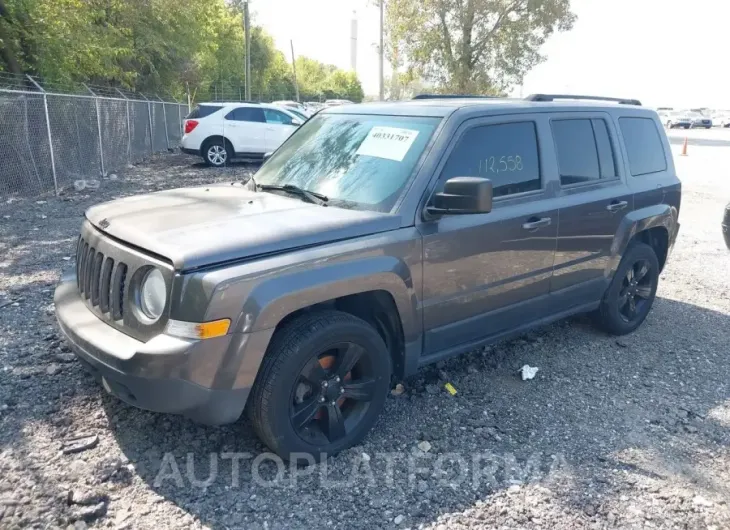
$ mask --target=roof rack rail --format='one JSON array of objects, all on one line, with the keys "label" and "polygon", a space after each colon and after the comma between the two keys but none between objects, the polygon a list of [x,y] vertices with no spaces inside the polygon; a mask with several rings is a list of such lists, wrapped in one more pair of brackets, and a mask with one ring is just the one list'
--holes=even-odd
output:
[{"label": "roof rack rail", "polygon": [[450,94],[420,94],[413,97],[414,100],[427,99],[492,99],[500,97],[498,96],[480,95],[476,95],[468,94],[470,95]]},{"label": "roof rack rail", "polygon": [[578,100],[584,100],[607,101],[615,102],[620,104],[641,106],[641,102],[636,99],[616,98],[595,96],[575,95],[553,94],[531,94],[525,98],[527,101],[548,102],[556,100],[563,100],[567,99]]}]

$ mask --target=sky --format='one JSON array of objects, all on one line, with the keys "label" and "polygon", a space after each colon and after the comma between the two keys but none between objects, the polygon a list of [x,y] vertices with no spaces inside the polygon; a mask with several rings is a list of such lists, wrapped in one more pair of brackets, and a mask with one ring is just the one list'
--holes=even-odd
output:
[{"label": "sky", "polygon": [[[730,0],[572,0],[572,8],[578,18],[572,30],[552,36],[541,51],[547,60],[526,75],[523,87],[514,87],[513,95],[536,93],[570,93],[635,98],[650,106],[730,108],[730,61],[726,58],[730,48]],[[274,37],[277,46],[291,59],[290,40],[294,41],[295,52],[346,69],[350,69],[350,24],[355,10],[358,22],[357,71],[367,95],[378,94],[378,58],[379,20],[378,9],[371,0],[250,0],[255,23],[263,26]]]}]

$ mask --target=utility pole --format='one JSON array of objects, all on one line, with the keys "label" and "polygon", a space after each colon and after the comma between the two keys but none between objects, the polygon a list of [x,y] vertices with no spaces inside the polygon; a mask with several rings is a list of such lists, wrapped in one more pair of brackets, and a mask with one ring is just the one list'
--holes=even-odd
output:
[{"label": "utility pole", "polygon": [[299,102],[300,100],[299,89],[297,79],[296,70],[295,57],[293,45],[293,40],[290,40],[291,49],[292,55],[292,62],[294,82],[295,87],[296,101]]},{"label": "utility pole", "polygon": [[251,53],[250,22],[248,0],[243,0],[243,7],[244,28],[245,36],[245,97],[246,101],[251,101]]},{"label": "utility pole", "polygon": [[379,98],[382,102],[384,99],[384,0],[380,0],[379,6],[380,10],[380,34],[379,57]]}]

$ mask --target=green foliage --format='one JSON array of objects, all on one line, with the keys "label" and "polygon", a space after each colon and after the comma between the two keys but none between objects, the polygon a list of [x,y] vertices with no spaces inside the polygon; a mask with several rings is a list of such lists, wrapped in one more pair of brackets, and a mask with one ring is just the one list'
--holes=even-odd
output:
[{"label": "green foliage", "polygon": [[520,83],[527,72],[544,59],[539,50],[549,36],[558,31],[568,31],[576,19],[570,9],[570,0],[390,0],[385,4],[386,36],[385,54],[397,68],[405,64],[423,78],[434,82],[440,91],[458,93],[502,94],[511,86]]},{"label": "green foliage", "polygon": [[[72,85],[80,82],[116,86],[147,93],[184,97],[188,89],[199,100],[210,99],[216,94],[238,94],[244,83],[244,36],[241,9],[226,0],[0,0],[0,71],[29,73],[53,82]],[[273,39],[261,27],[251,26],[251,43],[252,97],[256,99],[294,99],[293,69],[282,53],[275,48]],[[356,76],[303,57],[298,60],[310,63],[328,75],[300,79],[300,92],[304,95],[362,99],[362,90]]]}]

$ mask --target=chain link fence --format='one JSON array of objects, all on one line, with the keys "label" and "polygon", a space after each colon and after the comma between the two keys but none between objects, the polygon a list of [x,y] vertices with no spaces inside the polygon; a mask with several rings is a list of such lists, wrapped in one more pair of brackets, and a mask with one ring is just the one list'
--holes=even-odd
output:
[{"label": "chain link fence", "polygon": [[180,103],[127,97],[123,92],[111,89],[120,96],[100,95],[89,89],[89,95],[68,94],[46,91],[31,78],[28,86],[6,88],[0,87],[0,199],[14,195],[33,196],[53,191],[57,193],[77,180],[103,177],[138,162],[153,154],[167,151],[178,147],[182,137],[183,122],[189,107]]}]

